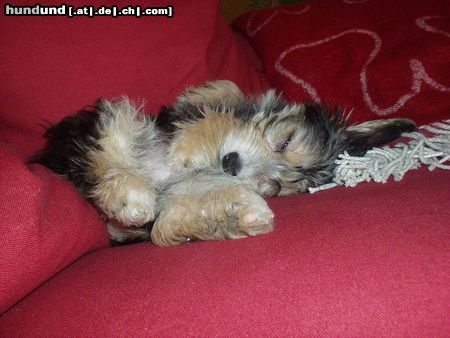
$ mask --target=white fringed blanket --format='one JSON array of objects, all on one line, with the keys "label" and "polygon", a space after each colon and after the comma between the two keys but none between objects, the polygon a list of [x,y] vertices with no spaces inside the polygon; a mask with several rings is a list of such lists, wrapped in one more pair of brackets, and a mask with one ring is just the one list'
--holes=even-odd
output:
[{"label": "white fringed blanket", "polygon": [[341,185],[355,187],[358,183],[372,181],[386,183],[391,175],[395,181],[401,180],[406,172],[413,169],[417,169],[423,165],[427,165],[429,170],[433,170],[437,168],[450,170],[450,120],[443,121],[420,127],[416,132],[402,134],[402,136],[411,140],[407,143],[400,143],[392,147],[375,148],[368,151],[364,157],[359,157],[351,156],[346,153],[340,155],[336,162],[337,166],[335,169],[333,181],[332,183],[309,189],[310,193],[328,189]]}]

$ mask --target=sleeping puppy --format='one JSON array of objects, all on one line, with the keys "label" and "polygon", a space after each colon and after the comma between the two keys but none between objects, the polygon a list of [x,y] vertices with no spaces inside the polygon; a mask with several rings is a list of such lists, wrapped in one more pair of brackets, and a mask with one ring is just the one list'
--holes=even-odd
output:
[{"label": "sleeping puppy", "polygon": [[174,245],[195,240],[233,239],[262,234],[272,231],[274,226],[274,215],[265,202],[266,197],[296,194],[331,181],[337,156],[345,151],[353,155],[364,155],[367,150],[394,140],[404,132],[411,132],[416,127],[412,121],[400,118],[365,122],[351,126],[339,110],[332,111],[322,105],[289,103],[271,89],[259,97],[245,97],[236,85],[229,81],[206,82],[202,87],[188,89],[177,99],[172,108],[165,108],[156,118],[145,115],[126,99],[115,101],[100,100],[92,109],[85,109],[49,128],[46,133],[47,146],[32,158],[31,162],[42,164],[68,180],[106,216],[111,239],[117,243],[151,239],[155,245]]}]

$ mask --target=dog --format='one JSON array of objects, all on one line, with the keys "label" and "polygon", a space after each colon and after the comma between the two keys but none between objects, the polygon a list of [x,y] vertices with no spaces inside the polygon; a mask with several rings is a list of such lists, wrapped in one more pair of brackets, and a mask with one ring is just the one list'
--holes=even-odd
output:
[{"label": "dog", "polygon": [[112,241],[117,244],[148,240],[159,246],[175,245],[197,240],[235,239],[268,233],[274,229],[274,216],[264,198],[308,192],[308,188],[328,183],[332,178],[336,158],[345,151],[352,155],[364,155],[370,148],[387,143],[416,128],[413,121],[400,118],[371,121],[352,125],[339,109],[331,109],[323,105],[288,103],[272,89],[257,97],[246,97],[233,82],[223,80],[206,83],[199,88],[189,88],[178,97],[171,108],[163,108],[157,117],[147,116],[126,98],[112,101],[100,100],[94,106],[67,117],[46,131],[47,145],[30,160],[34,163],[40,163],[71,182],[83,196],[95,205],[108,221],[108,230]]}]

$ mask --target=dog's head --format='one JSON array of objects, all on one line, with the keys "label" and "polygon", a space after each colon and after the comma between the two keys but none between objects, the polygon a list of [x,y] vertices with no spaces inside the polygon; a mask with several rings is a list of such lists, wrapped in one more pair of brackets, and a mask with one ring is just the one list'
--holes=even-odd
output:
[{"label": "dog's head", "polygon": [[340,110],[331,111],[321,105],[288,103],[272,89],[259,97],[245,97],[234,83],[227,81],[208,82],[202,87],[187,90],[176,102],[170,118],[171,124],[174,128],[168,157],[171,165],[180,168],[214,168],[222,170],[249,184],[263,196],[287,195],[307,191],[308,188],[328,182],[332,176],[336,158],[345,151],[355,155],[363,155],[369,148],[389,142],[400,136],[401,132],[413,130],[415,126],[412,121],[405,119],[397,119],[370,121],[357,125],[349,125]]}]

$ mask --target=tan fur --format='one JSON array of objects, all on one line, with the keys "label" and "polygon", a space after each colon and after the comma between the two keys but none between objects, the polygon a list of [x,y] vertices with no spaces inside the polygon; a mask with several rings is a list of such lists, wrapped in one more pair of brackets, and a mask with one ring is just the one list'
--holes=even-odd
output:
[{"label": "tan fur", "polygon": [[123,100],[116,103],[107,101],[103,105],[104,115],[98,130],[100,135],[98,142],[98,149],[91,149],[88,155],[89,175],[88,179],[95,184],[95,188],[91,191],[90,196],[109,218],[116,219],[127,227],[132,225],[139,226],[154,218],[154,208],[156,193],[151,181],[140,168],[140,164],[135,149],[136,137],[150,133],[152,125],[148,124],[146,120],[138,118],[138,110],[131,105],[128,100]]},{"label": "tan fur", "polygon": [[177,168],[216,168],[221,164],[218,158],[221,144],[226,134],[240,126],[241,122],[233,116],[232,112],[214,112],[210,107],[205,106],[204,112],[205,116],[200,120],[181,124],[172,141],[169,149],[168,158],[169,164]]},{"label": "tan fur", "polygon": [[317,155],[318,149],[316,149],[310,145],[305,136],[300,134],[293,137],[286,149],[282,154],[283,159],[292,167],[295,167],[298,163],[302,163],[305,166],[312,166],[318,160]]},{"label": "tan fur", "polygon": [[152,230],[151,236],[153,243],[159,246],[175,245],[194,240],[205,240],[234,239],[263,234],[272,231],[274,226],[274,216],[264,200],[250,187],[239,182],[228,175],[221,173],[214,173],[208,172],[193,173],[190,177],[186,177],[164,194],[160,207],[161,212]]},{"label": "tan fur", "polygon": [[154,218],[154,206],[156,198],[156,193],[152,184],[140,175],[127,170],[111,168],[108,173],[96,186],[90,195],[109,218],[116,219],[126,226],[139,226],[144,224]]},{"label": "tan fur", "polygon": [[[302,122],[297,120],[292,120],[292,114],[302,111],[304,105],[291,105],[279,114],[278,119],[285,122],[278,122],[269,129],[268,133],[264,132],[269,121],[264,115],[264,111],[254,116],[249,123],[244,123],[233,115],[233,111],[222,111],[212,110],[209,106],[205,106],[204,113],[204,118],[186,123],[184,122],[178,125],[178,130],[171,143],[168,159],[170,164],[181,169],[187,169],[220,168],[222,157],[231,152],[238,152],[242,158],[244,170],[260,163],[275,167],[279,164],[289,167],[295,167],[299,162],[307,166],[313,165],[317,160],[318,149],[313,149],[308,140],[308,136],[296,127]],[[277,194],[287,195],[298,192],[298,183],[290,185],[288,179],[281,190],[268,176],[249,173],[246,181],[261,195],[265,197],[273,196]],[[275,93],[271,90],[262,101],[263,108],[275,97]],[[287,148],[282,152],[277,153],[277,149],[284,143],[292,133],[292,138]],[[286,178],[292,175],[292,180],[295,180],[295,173],[287,171],[283,173]]]},{"label": "tan fur", "polygon": [[261,136],[260,143],[269,143],[273,152],[277,152],[285,142],[289,140],[288,144],[283,151],[279,151],[279,157],[292,166],[301,163],[307,166],[312,165],[316,160],[317,151],[311,147],[308,141],[308,136],[303,133],[295,127],[302,122],[295,120],[288,120],[288,121],[276,124],[274,127],[270,128],[269,135]]},{"label": "tan fur", "polygon": [[[130,144],[123,140],[130,140],[139,130],[140,123],[135,117],[113,117],[99,142],[102,150],[91,157],[95,175],[105,179],[97,185],[97,202],[108,215],[126,225],[139,225],[157,216],[150,236],[153,243],[160,246],[175,245],[193,240],[213,240],[229,238],[234,239],[266,233],[273,229],[273,214],[262,197],[278,195],[289,195],[307,190],[311,182],[299,179],[296,167],[313,168],[323,163],[324,150],[304,120],[304,105],[286,105],[274,115],[267,115],[277,98],[275,91],[269,91],[261,97],[255,114],[248,120],[244,121],[235,116],[233,110],[244,98],[239,89],[229,81],[208,82],[202,87],[189,89],[175,102],[175,108],[188,114],[193,105],[195,113],[190,120],[183,119],[176,123],[176,131],[171,140],[167,155],[167,163],[179,173],[159,193],[155,206],[155,191],[150,180],[140,173]],[[240,167],[238,176],[232,177],[222,171],[222,161],[230,152],[239,154]],[[386,127],[397,121],[372,121],[353,126],[348,130],[371,134],[376,129]],[[111,235],[120,238],[144,237],[141,229],[123,229],[110,226]]]},{"label": "tan fur", "polygon": [[[230,107],[236,105],[240,101],[244,99],[244,95],[238,87],[233,82],[225,80],[220,80],[218,81],[206,82],[203,86],[196,88],[189,88],[177,99],[178,103],[188,102],[193,105],[201,107],[208,105],[211,107],[215,106]],[[176,110],[177,106],[177,102],[174,107]]]},{"label": "tan fur", "polygon": [[[305,117],[305,105],[283,103],[273,89],[258,98],[245,99],[238,87],[230,81],[207,82],[203,87],[189,89],[177,99],[173,112],[178,119],[174,119],[175,134],[161,135],[152,122],[125,100],[114,102],[105,101],[100,108],[101,118],[98,128],[99,137],[96,146],[87,149],[88,179],[93,186],[89,196],[108,217],[111,238],[120,242],[136,238],[149,239],[147,228],[141,226],[150,221],[155,221],[151,233],[153,243],[160,246],[175,245],[193,240],[233,239],[262,234],[273,231],[275,217],[262,197],[289,195],[304,191],[312,185],[324,182],[330,178],[333,169],[336,144],[344,150],[339,142],[324,144],[322,135],[312,128],[313,123]],[[372,121],[349,127],[347,130],[369,135],[397,123],[404,124],[405,119],[393,119],[386,121]],[[328,130],[328,139],[343,135],[344,125],[335,130]]]},{"label": "tan fur", "polygon": [[[375,130],[390,126],[397,123],[403,123],[408,119],[400,118],[391,118],[393,119],[367,121],[356,125],[349,126],[347,129],[349,131],[353,131],[370,134],[374,133]],[[413,121],[409,120],[411,123],[415,123]]]}]

